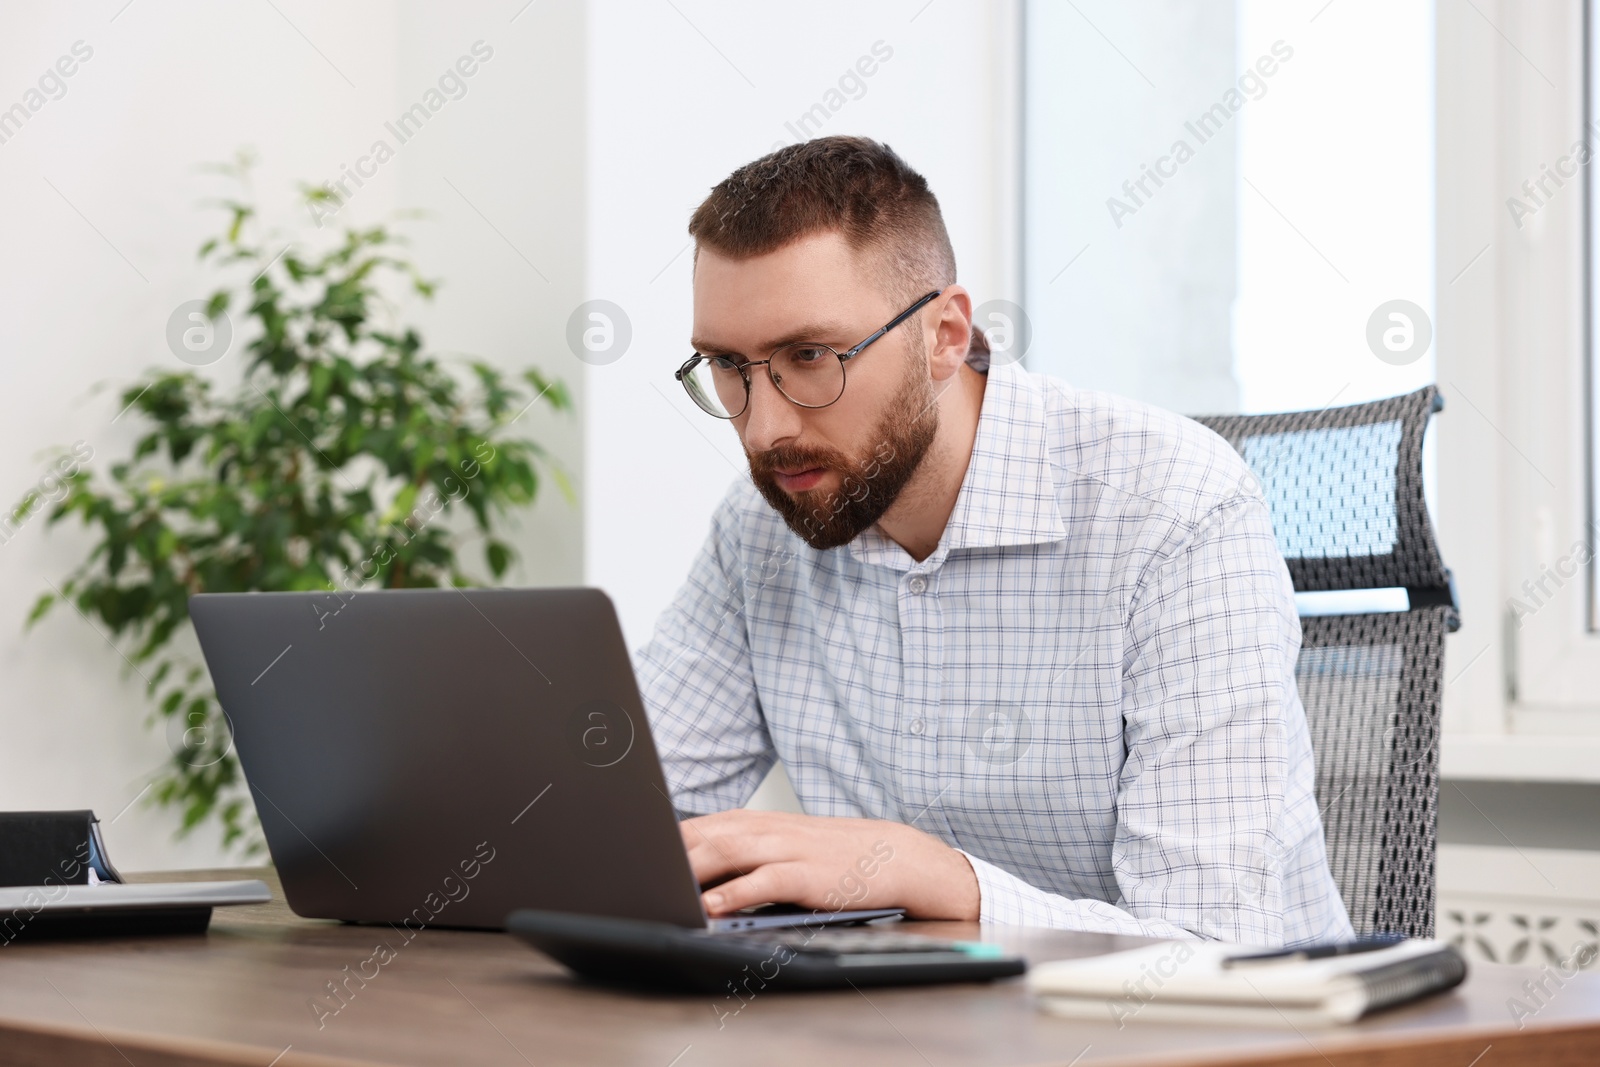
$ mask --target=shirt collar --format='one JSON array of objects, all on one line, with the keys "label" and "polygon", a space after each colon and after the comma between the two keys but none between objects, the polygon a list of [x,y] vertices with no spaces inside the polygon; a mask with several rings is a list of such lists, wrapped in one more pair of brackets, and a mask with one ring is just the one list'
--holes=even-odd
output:
[{"label": "shirt collar", "polygon": [[903,569],[939,566],[951,550],[1015,546],[1057,542],[1065,538],[1067,532],[1049,459],[1044,395],[1031,375],[1016,363],[990,366],[970,461],[954,508],[935,552],[918,566],[903,549],[873,526],[847,546],[857,561]]}]

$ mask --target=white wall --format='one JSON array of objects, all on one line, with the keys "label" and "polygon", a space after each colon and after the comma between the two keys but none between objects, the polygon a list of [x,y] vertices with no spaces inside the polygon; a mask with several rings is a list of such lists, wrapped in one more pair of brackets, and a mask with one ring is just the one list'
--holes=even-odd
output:
[{"label": "white wall", "polygon": [[[209,293],[216,280],[196,265],[195,249],[220,217],[198,205],[223,187],[193,168],[250,144],[260,153],[256,193],[270,221],[304,228],[309,218],[293,203],[296,183],[333,177],[382,135],[382,126],[479,37],[496,47],[495,60],[366,186],[339,219],[378,220],[398,207],[430,209],[434,218],[411,226],[425,270],[448,281],[434,308],[405,310],[440,352],[471,352],[511,368],[537,363],[582,390],[583,378],[563,339],[581,275],[582,126],[574,86],[582,85],[582,17],[575,5],[546,0],[511,21],[521,4],[452,4],[447,18],[429,4],[372,2],[220,5],[181,0],[108,1],[91,5],[8,5],[0,11],[0,109],[14,103],[37,76],[81,39],[94,54],[0,151],[0,397],[0,500],[11,507],[45,472],[48,446],[88,441],[101,468],[126,452],[138,429],[131,417],[112,425],[119,388],[148,368],[180,369],[164,342],[165,319],[179,302]],[[0,809],[92,807],[108,822],[107,843],[127,870],[204,865],[221,859],[210,829],[179,845],[170,840],[177,815],[134,804],[169,752],[163,734],[146,729],[141,684],[82,618],[61,609],[27,637],[20,626],[31,603],[79,561],[90,543],[71,526],[48,530],[36,515],[0,554]],[[516,542],[528,559],[516,581],[574,583],[582,579],[579,512],[551,492],[524,521]],[[525,430],[554,449],[581,478],[580,421],[529,412]],[[550,279],[543,283],[442,180],[448,176]],[[237,373],[238,338],[231,355],[205,372],[227,382]]]},{"label": "white wall", "polygon": [[[504,581],[511,585],[574,585],[582,583],[584,465],[581,428],[587,404],[585,368],[566,343],[567,317],[583,298],[585,264],[586,131],[580,93],[585,67],[585,12],[578,0],[542,0],[524,10],[524,1],[439,4],[410,0],[399,7],[399,98],[407,107],[479,40],[495,52],[469,83],[467,95],[449,105],[408,144],[397,177],[398,203],[428,212],[431,219],[413,228],[415,256],[446,283],[432,303],[415,308],[415,318],[438,351],[479,355],[517,372],[531,365],[560,378],[573,394],[576,412],[556,415],[537,405],[517,422],[517,429],[551,450],[571,476],[580,496],[571,503],[546,479],[531,513],[511,519],[522,563]],[[480,562],[482,550],[470,548],[469,557]]]}]

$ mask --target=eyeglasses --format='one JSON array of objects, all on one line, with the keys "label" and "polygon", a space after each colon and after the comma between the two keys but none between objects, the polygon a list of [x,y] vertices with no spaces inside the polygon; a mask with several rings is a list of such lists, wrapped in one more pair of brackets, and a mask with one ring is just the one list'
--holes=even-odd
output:
[{"label": "eyeglasses", "polygon": [[799,406],[812,409],[830,406],[842,396],[846,383],[845,364],[940,294],[942,290],[930,291],[854,347],[842,353],[824,344],[808,342],[791,343],[775,349],[768,360],[737,362],[727,357],[695,354],[674,373],[696,404],[710,415],[722,419],[735,419],[748,408],[751,386],[750,369],[764,365],[774,386],[786,399]]}]

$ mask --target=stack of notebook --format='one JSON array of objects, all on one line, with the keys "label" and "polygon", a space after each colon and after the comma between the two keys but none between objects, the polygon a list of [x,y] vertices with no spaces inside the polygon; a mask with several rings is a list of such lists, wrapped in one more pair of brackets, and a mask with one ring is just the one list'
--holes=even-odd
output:
[{"label": "stack of notebook", "polygon": [[110,861],[94,813],[84,811],[0,812],[0,947],[20,938],[136,935],[203,932],[208,927],[214,907],[270,902],[268,885],[257,880],[125,884]]},{"label": "stack of notebook", "polygon": [[1137,1020],[1249,1026],[1324,1026],[1350,1022],[1378,1010],[1452,988],[1465,980],[1466,963],[1454,948],[1436,941],[1406,940],[1349,952],[1258,952],[1241,946],[1206,942],[1167,942],[1103,956],[1039,964],[1028,977],[1041,1009],[1060,1015],[1116,1022],[1120,1028]]}]

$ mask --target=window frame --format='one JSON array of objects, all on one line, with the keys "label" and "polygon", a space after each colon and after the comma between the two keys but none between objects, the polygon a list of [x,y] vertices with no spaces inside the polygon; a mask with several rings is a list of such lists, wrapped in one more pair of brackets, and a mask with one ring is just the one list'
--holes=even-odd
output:
[{"label": "window frame", "polygon": [[1597,160],[1580,167],[1581,179],[1549,180],[1534,213],[1520,212],[1513,202],[1532,203],[1524,187],[1569,155],[1594,110],[1588,66],[1597,0],[1524,6],[1502,0],[1473,8],[1439,5],[1438,376],[1447,407],[1433,429],[1439,439],[1439,540],[1461,588],[1464,627],[1447,642],[1444,705],[1446,774],[1493,772],[1497,736],[1537,739],[1545,777],[1588,778],[1595,774],[1593,744],[1566,745],[1562,739],[1600,738],[1600,634],[1593,629],[1594,339],[1592,192]]}]

